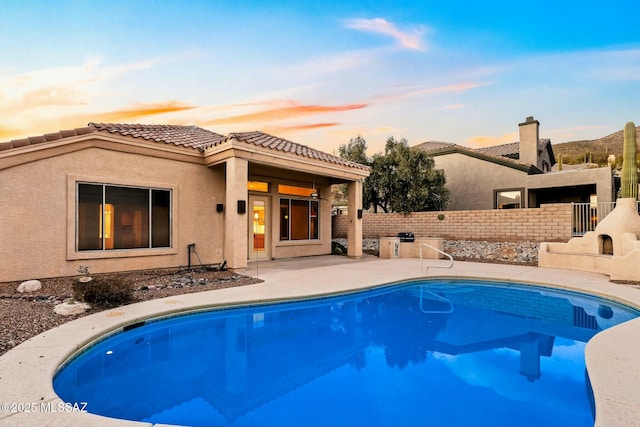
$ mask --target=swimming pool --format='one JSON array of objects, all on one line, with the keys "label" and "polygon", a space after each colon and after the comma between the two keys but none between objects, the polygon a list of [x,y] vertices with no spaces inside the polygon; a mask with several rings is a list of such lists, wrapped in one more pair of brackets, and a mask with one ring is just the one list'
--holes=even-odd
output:
[{"label": "swimming pool", "polygon": [[88,411],[112,417],[169,424],[216,425],[593,425],[593,417],[584,364],[584,343],[598,331],[638,316],[638,311],[587,295],[544,288],[464,280],[457,282],[439,280],[407,283],[329,298],[211,311],[138,324],[96,343],[64,366],[54,378],[54,389],[66,402],[88,402]]}]

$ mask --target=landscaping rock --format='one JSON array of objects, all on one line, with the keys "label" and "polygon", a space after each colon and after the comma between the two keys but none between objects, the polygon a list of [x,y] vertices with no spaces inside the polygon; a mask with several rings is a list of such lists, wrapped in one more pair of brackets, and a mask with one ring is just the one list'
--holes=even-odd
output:
[{"label": "landscaping rock", "polygon": [[37,280],[30,280],[22,282],[19,286],[18,285],[17,291],[21,293],[30,292],[34,292],[39,290],[43,287],[42,286],[41,282]]},{"label": "landscaping rock", "polygon": [[[522,242],[496,242],[461,240],[445,240],[443,243],[444,251],[452,255],[453,259],[480,262],[495,262],[515,264],[537,265],[539,244],[535,242],[526,241]],[[379,240],[371,238],[363,238],[363,252],[377,252],[379,248]],[[347,239],[343,238],[337,238],[332,240],[347,248]]]},{"label": "landscaping rock", "polygon": [[91,308],[91,306],[87,304],[75,301],[71,300],[73,301],[68,301],[58,304],[54,306],[54,312],[59,315],[66,316],[74,315],[83,313]]}]

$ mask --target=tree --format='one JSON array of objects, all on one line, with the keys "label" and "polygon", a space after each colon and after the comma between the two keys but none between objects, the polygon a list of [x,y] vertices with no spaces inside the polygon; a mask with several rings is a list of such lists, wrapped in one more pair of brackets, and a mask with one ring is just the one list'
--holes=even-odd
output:
[{"label": "tree", "polygon": [[[378,153],[369,158],[366,153],[366,142],[363,137],[359,136],[350,140],[348,144],[341,145],[338,151],[341,158],[361,163],[371,167],[370,176],[363,182],[363,208],[373,207],[374,212],[378,212],[378,207],[385,212],[407,212],[437,210],[444,210],[449,199],[449,193],[445,186],[445,177],[443,172],[434,169],[434,161],[422,150],[410,147],[406,139],[397,140],[393,137],[387,138],[384,154]],[[346,185],[340,187],[339,193],[344,203],[347,199]]]},{"label": "tree", "polygon": [[374,212],[379,207],[385,212],[401,212],[405,213],[418,211],[441,210],[445,208],[449,198],[449,193],[445,186],[445,177],[443,172],[434,169],[434,161],[422,150],[410,147],[406,139],[397,140],[393,137],[389,137],[386,143],[384,155],[374,155],[371,165],[371,173],[368,179],[372,195],[370,200],[374,205]]},{"label": "tree", "polygon": [[343,159],[352,161],[366,165],[370,165],[370,160],[366,153],[367,148],[366,145],[366,140],[360,135],[355,138],[351,138],[348,144],[344,144],[339,147],[338,152],[339,157]]},{"label": "tree", "polygon": [[[341,145],[338,150],[338,154],[340,158],[369,166],[372,163],[366,153],[366,140],[361,135],[350,139],[349,143]],[[348,197],[348,188],[347,184],[342,184],[334,187],[334,191],[332,191],[333,205],[342,205],[347,203]],[[368,200],[364,195],[367,190],[363,189],[363,201]],[[367,206],[367,202],[365,202],[364,206]]]}]

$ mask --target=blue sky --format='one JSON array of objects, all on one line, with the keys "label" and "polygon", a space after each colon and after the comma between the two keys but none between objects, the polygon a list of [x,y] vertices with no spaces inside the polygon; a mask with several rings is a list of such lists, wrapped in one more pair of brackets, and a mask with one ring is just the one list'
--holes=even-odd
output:
[{"label": "blue sky", "polygon": [[453,142],[474,147],[517,141],[518,124],[531,115],[541,122],[540,136],[556,142],[602,137],[623,128],[627,120],[640,124],[640,32],[636,21],[640,11],[638,0],[621,1],[447,2],[426,0],[413,2],[381,1],[119,1],[23,1],[0,0],[0,141],[85,126],[89,122],[146,123],[197,125],[223,134],[236,131],[260,130],[332,153],[354,136],[364,135],[371,154],[382,150],[387,137],[406,138],[411,145],[430,140]]}]

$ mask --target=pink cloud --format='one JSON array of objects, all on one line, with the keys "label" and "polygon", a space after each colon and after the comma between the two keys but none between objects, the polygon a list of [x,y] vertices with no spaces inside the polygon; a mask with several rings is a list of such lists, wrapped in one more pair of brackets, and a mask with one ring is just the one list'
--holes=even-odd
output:
[{"label": "pink cloud", "polygon": [[252,122],[259,122],[288,119],[324,113],[347,111],[365,108],[368,104],[361,103],[336,106],[310,105],[302,105],[292,102],[287,105],[263,110],[245,114],[219,118],[207,121],[203,124],[207,125],[230,124]]},{"label": "pink cloud", "polygon": [[267,133],[274,133],[293,132],[300,131],[317,129],[322,128],[334,127],[340,125],[336,122],[330,122],[328,123],[317,123],[297,125],[285,126],[266,126],[262,129]]},{"label": "pink cloud", "polygon": [[408,31],[403,31],[394,24],[382,18],[375,18],[373,19],[351,19],[345,21],[346,27],[357,30],[372,33],[385,35],[394,39],[404,48],[414,50],[423,51],[427,50],[423,38],[425,31],[424,27]]},{"label": "pink cloud", "polygon": [[[492,83],[480,82],[462,82],[443,86],[431,87],[420,89],[407,90],[398,93],[378,96],[376,100],[383,101],[392,101],[405,99],[425,95],[441,93],[459,93],[486,86]],[[448,106],[448,108],[459,108],[463,107],[461,104]]]}]

